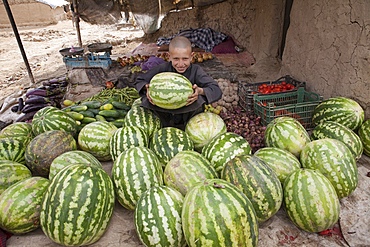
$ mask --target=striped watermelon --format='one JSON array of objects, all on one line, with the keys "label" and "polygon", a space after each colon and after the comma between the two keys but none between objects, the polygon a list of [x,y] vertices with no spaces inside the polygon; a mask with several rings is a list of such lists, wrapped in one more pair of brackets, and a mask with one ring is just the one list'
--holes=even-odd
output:
[{"label": "striped watermelon", "polygon": [[49,180],[52,180],[55,175],[61,170],[65,167],[72,164],[83,164],[97,167],[98,168],[103,168],[103,167],[99,160],[97,159],[91,154],[87,152],[80,150],[71,150],[73,151],[68,151],[58,156],[54,159],[50,165],[49,178]]},{"label": "striped watermelon", "polygon": [[344,125],[352,130],[357,130],[364,120],[364,111],[362,107],[354,100],[344,97],[336,97],[334,98],[330,98],[322,102],[314,109],[312,119],[313,124],[317,125],[322,122],[327,121],[332,121],[337,122]]},{"label": "striped watermelon", "polygon": [[347,127],[337,122],[330,121],[326,121],[318,124],[313,130],[311,134],[311,139],[314,140],[328,138],[336,139],[341,141],[350,149],[356,160],[360,159],[363,152],[363,145],[360,138],[354,131]]},{"label": "striped watermelon", "polygon": [[173,72],[163,72],[155,75],[151,80],[149,86],[148,93],[150,97],[155,105],[161,108],[168,109],[177,109],[182,107],[186,105],[189,96],[193,94],[192,83],[184,76],[180,74]]},{"label": "striped watermelon", "polygon": [[361,125],[358,131],[358,134],[361,141],[363,145],[363,152],[368,156],[370,156],[370,119],[368,119]]},{"label": "striped watermelon", "polygon": [[119,128],[110,139],[109,147],[110,153],[111,156],[113,161],[119,156],[119,154],[128,149],[131,147],[138,146],[143,146],[147,147],[149,142],[148,137],[146,133],[142,128],[135,126],[124,126],[126,127]]},{"label": "striped watermelon", "polygon": [[69,115],[65,112],[55,107],[51,106],[47,106],[37,111],[32,120],[32,130],[35,136],[36,136],[46,131],[53,130],[63,130],[71,134],[76,138],[77,132],[77,124],[75,120]]},{"label": "striped watermelon", "polygon": [[6,137],[12,137],[17,139],[19,138],[27,146],[28,144],[34,137],[32,130],[32,125],[28,123],[22,122],[15,122],[11,124],[2,129],[0,133],[0,139]]},{"label": "striped watermelon", "polygon": [[189,120],[185,127],[185,131],[189,136],[192,141],[193,141],[195,150],[200,151],[211,139],[219,134],[225,133],[227,131],[225,122],[223,120],[219,115],[211,112],[204,112],[196,115]]},{"label": "striped watermelon", "polygon": [[112,159],[110,154],[109,147],[109,143],[111,138],[118,129],[115,125],[110,122],[102,121],[97,121],[88,124],[81,129],[78,135],[78,144],[80,149],[90,153],[100,161],[108,161]]},{"label": "striped watermelon", "polygon": [[135,209],[137,202],[142,194],[148,189],[154,186],[163,184],[163,171],[156,155],[149,148],[140,146],[141,147],[132,147],[120,154],[113,164],[112,171],[112,179],[118,202],[127,209],[131,210]]},{"label": "striped watermelon", "polygon": [[248,198],[252,204],[257,218],[260,224],[272,217],[280,209],[283,199],[283,192],[281,183],[273,170],[262,160],[256,156],[246,155],[237,156],[226,163],[222,171],[221,177],[227,181],[230,182],[240,189]]},{"label": "striped watermelon", "polygon": [[196,183],[201,182],[208,179],[218,178],[218,174],[212,164],[203,156],[199,153],[195,151],[187,150],[189,151],[182,151],[178,153],[169,161],[165,167],[164,172],[164,184],[177,190],[185,196],[189,189],[191,189]]},{"label": "striped watermelon", "polygon": [[135,209],[135,215],[134,219],[136,231],[142,243],[146,246],[162,246],[181,247],[185,247],[186,243],[182,229],[182,223],[181,216],[183,200],[183,196],[176,190],[163,185],[161,186],[155,186],[150,188],[146,191],[143,194],[140,198]]},{"label": "striped watermelon", "polygon": [[40,216],[40,223],[42,230],[48,238],[57,243],[66,246],[73,246],[88,245],[98,241],[105,231],[112,216],[115,200],[113,185],[109,175],[102,169],[96,167],[77,164],[73,164],[64,168],[56,174],[46,192],[42,202]]},{"label": "striped watermelon", "polygon": [[342,142],[335,139],[326,138],[324,139],[315,140],[305,146],[301,154],[300,160],[303,168],[314,169],[319,171],[326,176],[333,185],[340,199],[349,195],[355,190],[358,184],[358,172],[356,162],[349,148]]},{"label": "striped watermelon", "polygon": [[301,164],[297,157],[290,152],[286,150],[280,148],[272,147],[265,147],[257,150],[253,155],[263,160],[268,166],[272,168],[280,181],[282,185],[287,176],[294,171],[301,168]]},{"label": "striped watermelon", "polygon": [[190,150],[194,150],[194,144],[186,133],[186,132],[180,129],[173,127],[166,127],[158,130],[154,132],[152,137],[150,141],[149,147],[157,156],[163,167],[178,153],[181,151]]},{"label": "striped watermelon", "polygon": [[293,154],[298,158],[302,149],[305,145],[311,141],[308,133],[299,121],[291,117],[279,117],[274,119],[268,124],[265,131],[264,139],[266,147],[275,147],[287,150]]},{"label": "striped watermelon", "polygon": [[14,234],[23,234],[34,230],[38,228],[40,224],[39,221],[42,199],[50,183],[48,179],[36,176],[27,178],[16,183],[7,188],[0,196],[0,228],[5,230]]},{"label": "striped watermelon", "polygon": [[285,209],[289,217],[296,226],[305,231],[310,232],[320,232],[332,227],[339,220],[340,206],[338,197],[330,181],[322,174],[316,170],[306,169],[299,169],[288,176],[284,183],[284,199]]},{"label": "striped watermelon", "polygon": [[124,119],[124,126],[134,126],[141,127],[146,133],[149,138],[151,138],[154,132],[155,131],[160,129],[161,127],[161,122],[159,118],[150,110],[146,108],[138,106],[133,106],[127,113]]},{"label": "striped watermelon", "polygon": [[7,160],[0,160],[0,195],[9,187],[13,184],[20,181],[30,177],[32,176],[31,171],[24,165],[13,161]]},{"label": "striped watermelon", "polygon": [[232,159],[238,155],[247,155],[251,154],[251,148],[249,144],[246,139],[239,135],[235,133],[231,132],[226,132],[215,137],[207,144],[203,148],[201,153],[214,165],[216,171],[220,173],[224,166],[226,162]]},{"label": "striped watermelon", "polygon": [[140,106],[142,102],[142,100],[140,96],[139,98],[135,99],[132,104],[131,107],[133,107]]},{"label": "striped watermelon", "polygon": [[257,246],[259,233],[258,222],[252,205],[248,198],[234,185],[222,179],[209,179],[199,183],[190,190],[185,196],[182,211],[182,225],[186,241],[189,247],[200,246],[220,246],[218,247],[243,246],[248,247]]},{"label": "striped watermelon", "polygon": [[13,137],[7,137],[5,138],[1,138],[0,141],[0,160],[9,160],[23,164],[25,164],[25,156],[26,147],[25,142]]},{"label": "striped watermelon", "polygon": [[70,133],[68,133],[62,130],[51,130],[42,133],[38,135],[31,141],[27,147],[25,152],[26,166],[31,170],[32,174],[45,177],[49,177],[50,166],[53,160],[60,155],[66,152],[77,149],[77,144],[75,140]]}]

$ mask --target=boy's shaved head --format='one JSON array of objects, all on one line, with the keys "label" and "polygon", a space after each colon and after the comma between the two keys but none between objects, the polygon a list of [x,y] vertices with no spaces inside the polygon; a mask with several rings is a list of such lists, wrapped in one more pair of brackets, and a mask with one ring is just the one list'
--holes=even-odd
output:
[{"label": "boy's shaved head", "polygon": [[172,50],[174,48],[191,48],[191,43],[188,38],[187,38],[183,36],[175,36],[170,42],[169,46],[169,50]]}]

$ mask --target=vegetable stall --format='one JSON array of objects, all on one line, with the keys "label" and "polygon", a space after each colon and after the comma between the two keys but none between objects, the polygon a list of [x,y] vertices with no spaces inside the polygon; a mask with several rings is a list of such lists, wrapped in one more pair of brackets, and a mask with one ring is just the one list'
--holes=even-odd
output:
[{"label": "vegetable stall", "polygon": [[[17,116],[16,121],[3,128],[0,133],[0,228],[13,235],[8,241],[9,246],[17,246],[22,239],[50,246],[78,246],[82,245],[101,246],[153,246],[160,243],[166,246],[205,246],[205,242],[213,242],[223,246],[230,246],[230,240],[243,246],[312,245],[342,246],[367,242],[366,231],[369,218],[366,206],[369,202],[370,122],[357,102],[343,97],[324,99],[317,93],[306,91],[306,82],[300,82],[287,75],[271,81],[250,83],[239,81],[220,73],[219,60],[206,56],[197,61],[214,68],[214,76],[223,92],[222,100],[205,107],[205,112],[196,115],[183,130],[174,127],[162,128],[158,119],[152,112],[139,106],[141,100],[136,90],[129,86],[118,88],[113,82],[105,83],[80,100],[72,94],[75,84],[67,75],[42,81],[38,87],[28,90],[6,110]],[[118,65],[135,73],[142,73],[131,61],[120,58]],[[32,201],[30,205],[21,204],[25,200]],[[212,231],[212,239],[206,233]],[[227,235],[222,228],[227,228]]]}]

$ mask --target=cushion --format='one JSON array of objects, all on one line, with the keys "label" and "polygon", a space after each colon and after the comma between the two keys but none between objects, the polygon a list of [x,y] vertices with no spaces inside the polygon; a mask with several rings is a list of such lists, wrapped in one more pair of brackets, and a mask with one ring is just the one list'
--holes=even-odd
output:
[{"label": "cushion", "polygon": [[236,45],[233,39],[229,36],[227,36],[229,37],[222,42],[216,46],[212,49],[212,53],[217,54],[233,53],[237,53],[237,51],[235,49],[235,45]]}]

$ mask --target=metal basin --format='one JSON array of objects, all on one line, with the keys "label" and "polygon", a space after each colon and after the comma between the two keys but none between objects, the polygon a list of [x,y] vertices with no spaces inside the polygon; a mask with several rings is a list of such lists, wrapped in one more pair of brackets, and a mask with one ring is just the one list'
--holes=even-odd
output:
[{"label": "metal basin", "polygon": [[112,49],[112,45],[108,43],[94,43],[92,44],[91,44],[87,46],[88,50],[88,51],[93,52],[108,52],[110,53]]},{"label": "metal basin", "polygon": [[84,49],[80,47],[75,47],[71,48],[66,48],[59,50],[60,54],[63,56],[71,56],[82,55],[84,53]]}]

